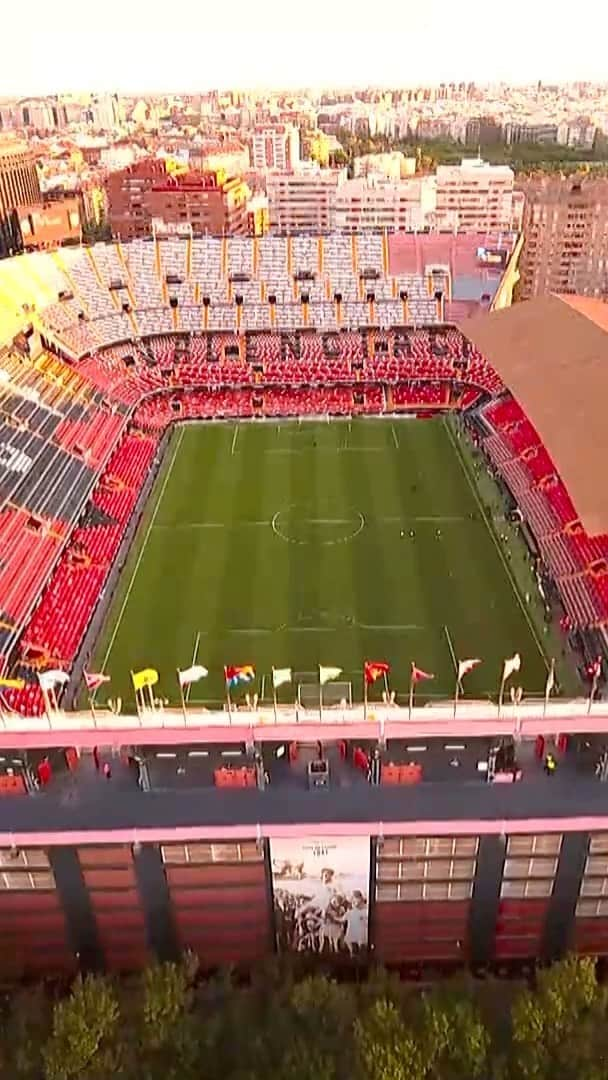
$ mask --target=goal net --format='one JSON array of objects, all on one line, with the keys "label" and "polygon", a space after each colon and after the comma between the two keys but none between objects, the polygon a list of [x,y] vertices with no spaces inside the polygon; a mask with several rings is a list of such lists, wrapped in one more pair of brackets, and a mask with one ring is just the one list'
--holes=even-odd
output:
[{"label": "goal net", "polygon": [[304,710],[319,710],[322,703],[323,709],[337,708],[352,705],[352,685],[350,681],[331,681],[320,687],[318,672],[301,672],[295,673],[294,681],[297,687],[297,699],[299,707]]}]

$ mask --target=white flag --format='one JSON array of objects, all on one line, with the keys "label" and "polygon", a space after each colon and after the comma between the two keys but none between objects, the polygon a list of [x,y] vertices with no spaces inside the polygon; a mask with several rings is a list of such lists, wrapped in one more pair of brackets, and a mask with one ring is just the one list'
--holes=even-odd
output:
[{"label": "white flag", "polygon": [[292,668],[284,668],[278,669],[273,667],[272,672],[273,684],[274,690],[285,684],[292,682]]},{"label": "white flag", "polygon": [[476,658],[474,659],[469,659],[458,661],[458,682],[460,682],[464,675],[466,675],[482,662],[481,659]]},{"label": "white flag", "polygon": [[319,665],[319,676],[321,685],[325,685],[329,681],[337,679],[342,673],[342,669],[338,667],[326,667]]},{"label": "white flag", "polygon": [[507,680],[511,675],[519,671],[521,667],[521,658],[519,653],[517,653],[511,658],[509,658],[504,661],[503,676],[503,682]]},{"label": "white flag", "polygon": [[208,675],[208,671],[203,665],[193,665],[190,668],[178,671],[179,682],[182,687],[196,682]]},{"label": "white flag", "polygon": [[54,669],[38,674],[39,683],[42,689],[46,691],[52,690],[57,685],[65,685],[69,680],[69,675],[63,671],[58,669]]}]

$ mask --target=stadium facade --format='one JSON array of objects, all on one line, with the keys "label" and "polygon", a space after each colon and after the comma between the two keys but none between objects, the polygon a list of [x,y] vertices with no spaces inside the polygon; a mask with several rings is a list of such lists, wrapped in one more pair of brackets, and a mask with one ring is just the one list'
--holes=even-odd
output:
[{"label": "stadium facade", "polygon": [[[568,950],[608,952],[608,815],[605,808],[607,710],[601,696],[608,615],[608,506],[593,469],[608,449],[601,407],[606,335],[602,309],[554,297],[507,311],[486,311],[507,303],[517,239],[359,236],[159,240],[24,257],[0,267],[6,345],[0,353],[2,424],[0,431],[0,649],[3,665],[0,789],[0,921],[7,974],[66,973],[82,968],[133,969],[187,947],[198,951],[203,968],[250,964],[276,950],[320,955],[345,964],[373,959],[408,971],[462,966],[499,969],[551,959]],[[214,710],[168,707],[154,698],[155,672],[137,672],[138,713],[128,703],[72,708],[117,576],[175,420],[303,416],[435,415],[458,412],[522,521],[543,583],[591,677],[579,700],[551,699],[550,670],[544,700],[505,695],[499,704],[453,700],[422,708],[373,693],[366,704],[345,705],[346,692],[297,709],[264,701]]]}]

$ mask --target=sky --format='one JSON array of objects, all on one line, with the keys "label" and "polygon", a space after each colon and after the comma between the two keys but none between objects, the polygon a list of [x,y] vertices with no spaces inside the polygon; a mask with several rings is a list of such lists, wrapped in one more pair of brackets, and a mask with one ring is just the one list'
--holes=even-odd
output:
[{"label": "sky", "polygon": [[89,90],[125,92],[191,92],[213,88],[304,87],[365,85],[407,86],[451,81],[508,82],[608,80],[608,3],[604,0],[461,0],[273,0],[162,0],[104,0],[99,4],[70,0],[54,5],[45,0],[29,0],[24,6],[13,0],[2,0],[1,32],[5,44],[0,67],[0,97]]}]

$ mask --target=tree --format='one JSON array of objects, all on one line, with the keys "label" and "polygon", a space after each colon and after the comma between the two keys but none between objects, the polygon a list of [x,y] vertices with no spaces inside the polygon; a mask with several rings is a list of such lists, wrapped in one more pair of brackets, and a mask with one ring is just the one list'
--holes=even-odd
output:
[{"label": "tree", "polygon": [[52,1019],[52,1000],[42,984],[32,988],[22,988],[12,995],[5,1014],[0,1036],[0,1076],[10,1077],[14,1080],[39,1080],[42,1074],[42,1049],[49,1036]]},{"label": "tree", "polygon": [[363,1074],[369,1080],[424,1080],[426,1069],[422,1049],[411,1031],[406,1025],[395,1003],[381,998],[373,1004],[362,1017],[354,1023],[355,1041]]},{"label": "tree", "polygon": [[120,1012],[117,996],[110,979],[99,976],[88,976],[84,979],[79,976],[74,983],[70,996],[56,1004],[54,1009],[52,1033],[43,1051],[45,1080],[107,1080],[118,1069],[120,1062],[120,1052],[118,1036]]},{"label": "tree", "polygon": [[510,1072],[514,1080],[598,1080],[606,1077],[606,1039],[607,990],[597,982],[594,959],[571,957],[539,973],[535,988],[522,990],[512,1007],[512,1048]]}]

